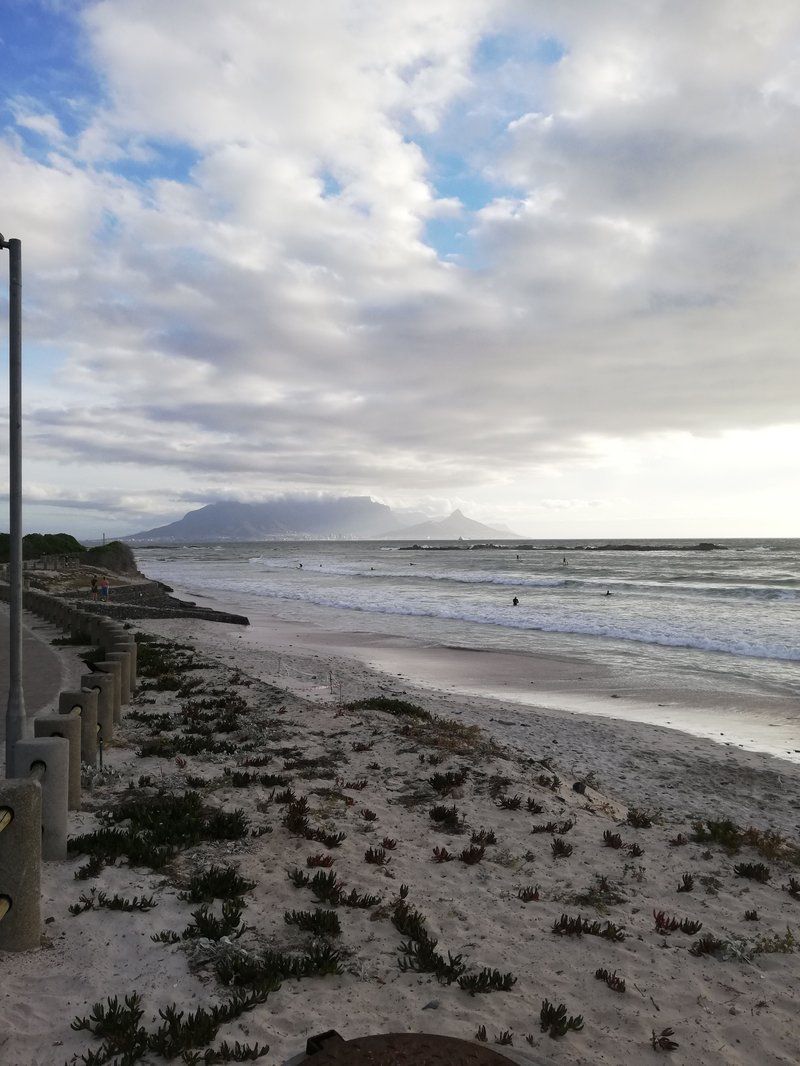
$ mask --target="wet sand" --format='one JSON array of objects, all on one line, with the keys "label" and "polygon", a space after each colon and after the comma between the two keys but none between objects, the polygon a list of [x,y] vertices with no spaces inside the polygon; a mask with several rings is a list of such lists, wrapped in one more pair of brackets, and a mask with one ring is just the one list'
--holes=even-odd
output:
[{"label": "wet sand", "polygon": [[777,688],[762,685],[743,692],[734,682],[726,689],[692,684],[686,677],[675,678],[675,684],[645,685],[639,677],[626,679],[587,658],[438,646],[401,637],[359,632],[336,632],[318,626],[251,613],[251,625],[241,636],[245,646],[306,652],[309,656],[351,658],[375,670],[421,686],[456,695],[492,698],[543,711],[587,715],[669,728],[727,745],[800,763],[800,709],[795,698]]}]

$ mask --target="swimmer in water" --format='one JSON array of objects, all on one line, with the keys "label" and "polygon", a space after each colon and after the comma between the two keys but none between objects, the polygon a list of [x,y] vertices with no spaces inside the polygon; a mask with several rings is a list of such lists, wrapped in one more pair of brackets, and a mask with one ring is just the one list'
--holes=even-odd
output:
[{"label": "swimmer in water", "polygon": [[518,607],[519,602],[518,597],[514,596],[512,601],[512,605],[516,607],[517,605]]}]

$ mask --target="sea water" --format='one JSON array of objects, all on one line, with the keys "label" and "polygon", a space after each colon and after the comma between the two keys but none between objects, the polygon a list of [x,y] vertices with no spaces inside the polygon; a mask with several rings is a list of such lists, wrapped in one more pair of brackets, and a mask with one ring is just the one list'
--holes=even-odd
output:
[{"label": "sea water", "polygon": [[204,597],[231,610],[317,624],[334,630],[409,637],[435,645],[584,656],[599,664],[643,678],[670,677],[671,683],[713,691],[723,678],[788,696],[800,696],[800,540],[717,540],[718,550],[691,550],[694,541],[632,541],[626,543],[655,550],[593,550],[608,542],[529,542],[533,551],[511,542],[490,548],[452,542],[446,552],[425,544],[420,551],[395,542],[284,542],[224,543],[136,549],[141,570],[191,596]]}]

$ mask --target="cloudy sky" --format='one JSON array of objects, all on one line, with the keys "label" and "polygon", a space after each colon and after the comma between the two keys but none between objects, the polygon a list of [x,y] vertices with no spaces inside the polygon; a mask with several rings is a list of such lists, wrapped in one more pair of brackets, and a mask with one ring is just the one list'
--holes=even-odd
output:
[{"label": "cloudy sky", "polygon": [[24,240],[26,529],[67,530],[87,537],[146,529],[212,500],[298,492],[360,494],[437,514],[458,505],[472,516],[538,536],[797,535],[800,393],[800,10],[793,0],[237,0],[1,0],[0,16],[0,232]]}]

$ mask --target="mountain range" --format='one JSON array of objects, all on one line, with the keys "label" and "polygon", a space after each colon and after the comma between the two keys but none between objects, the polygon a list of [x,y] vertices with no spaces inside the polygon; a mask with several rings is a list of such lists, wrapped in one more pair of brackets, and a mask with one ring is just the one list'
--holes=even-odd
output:
[{"label": "mountain range", "polygon": [[[515,538],[516,534],[469,519],[458,510],[443,518],[419,521],[423,515],[400,514],[366,496],[315,499],[283,497],[257,503],[227,502],[213,503],[189,512],[177,521],[124,537],[125,542],[154,543],[224,541],[242,542],[275,539],[372,539],[385,540],[462,539],[474,540]],[[409,518],[416,521],[408,526]]]}]

